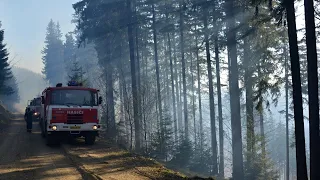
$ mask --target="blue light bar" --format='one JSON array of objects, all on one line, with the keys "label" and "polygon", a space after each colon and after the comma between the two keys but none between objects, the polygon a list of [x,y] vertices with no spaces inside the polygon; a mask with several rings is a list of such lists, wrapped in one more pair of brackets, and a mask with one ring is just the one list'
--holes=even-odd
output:
[{"label": "blue light bar", "polygon": [[75,81],[69,81],[68,84],[68,86],[78,86],[78,83]]},{"label": "blue light bar", "polygon": [[68,84],[68,86],[82,86],[82,83],[79,83],[75,81],[69,81]]}]

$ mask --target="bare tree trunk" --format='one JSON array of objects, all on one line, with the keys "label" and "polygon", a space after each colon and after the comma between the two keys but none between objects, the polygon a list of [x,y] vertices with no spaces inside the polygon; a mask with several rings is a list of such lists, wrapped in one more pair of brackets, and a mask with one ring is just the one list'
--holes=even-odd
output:
[{"label": "bare tree trunk", "polygon": [[291,67],[292,76],[293,90],[294,113],[295,129],[296,151],[297,173],[297,179],[302,180],[307,180],[308,178],[306,161],[305,140],[304,126],[303,109],[302,95],[301,84],[300,67],[298,50],[297,35],[295,13],[294,1],[287,1],[285,4],[287,15],[287,19],[288,31],[290,51]]},{"label": "bare tree trunk", "polygon": [[216,67],[217,85],[218,106],[219,125],[219,151],[220,155],[219,164],[219,177],[222,179],[224,179],[224,136],[222,110],[222,96],[221,89],[220,70],[220,61],[219,54],[218,39],[217,34],[216,32],[214,41],[215,49],[215,53]]},{"label": "bare tree trunk", "polygon": [[218,174],[217,159],[217,141],[216,136],[215,117],[215,109],[214,98],[213,83],[213,79],[211,63],[210,54],[209,44],[208,31],[208,22],[207,17],[208,11],[206,8],[204,11],[204,28],[206,53],[207,63],[208,78],[209,84],[209,88],[210,108],[210,115],[211,135],[211,141],[213,160],[213,167],[212,171],[213,175],[214,175]]},{"label": "bare tree trunk", "polygon": [[235,11],[234,3],[235,5],[235,0],[230,0],[226,5],[226,10],[227,14],[226,14],[229,19],[227,22],[227,43],[228,53],[230,56],[230,63],[231,67],[230,70],[231,74],[229,74],[230,79],[229,80],[231,84],[230,95],[231,113],[232,143],[233,175],[233,179],[244,180],[243,156],[242,149],[242,137],[241,124],[240,101],[240,92],[238,83],[239,79],[238,69],[236,40],[235,23],[235,14],[234,9]]},{"label": "bare tree trunk", "polygon": [[[261,139],[261,143],[262,155],[263,157],[261,158],[265,159],[266,155],[266,143],[265,139],[264,124],[264,117],[263,112],[262,110],[259,114],[260,118],[260,129]],[[265,163],[263,163],[263,170],[265,173]]]},{"label": "bare tree trunk", "polygon": [[314,12],[315,12],[314,5],[314,0],[304,0],[305,14],[306,36],[307,53],[308,71],[308,87],[309,109],[309,118],[310,150],[310,180],[320,180],[320,170],[319,172],[320,164],[320,158],[319,151],[320,153],[319,125],[319,97],[318,78],[317,45],[315,31],[315,19]]},{"label": "bare tree trunk", "polygon": [[[163,125],[162,104],[160,84],[160,76],[159,67],[158,54],[157,37],[156,26],[155,11],[154,2],[152,5],[152,18],[153,24],[152,22],[153,31],[154,49],[154,55],[156,72],[157,84],[157,88],[158,104],[159,118],[160,128],[160,132],[162,138],[163,129]],[[162,141],[161,139],[160,144],[161,154],[163,149]]]},{"label": "bare tree trunk", "polygon": [[[179,134],[182,128],[182,111],[180,98],[181,96],[181,90],[179,84],[180,84],[178,80],[178,68],[177,61],[176,48],[175,37],[173,37],[173,41],[174,55],[174,59],[175,73],[174,77],[175,81],[176,94],[177,104],[177,115],[178,121],[177,135]],[[179,139],[179,136],[178,137]]]},{"label": "bare tree trunk", "polygon": [[[200,142],[200,151],[202,154],[203,150],[203,123],[202,110],[201,93],[201,82],[200,65],[199,53],[198,42],[198,36],[196,35],[196,50],[197,68],[197,77],[198,85],[197,89],[198,97],[199,118],[200,130],[199,128]],[[201,153],[201,158],[203,158],[202,155]]]},{"label": "bare tree trunk", "polygon": [[117,134],[116,127],[115,117],[114,102],[113,85],[113,78],[112,76],[113,72],[113,68],[110,63],[109,63],[106,68],[107,69],[106,72],[107,90],[107,97],[108,111],[109,121],[108,132],[110,133],[109,136],[113,139],[115,138]]},{"label": "bare tree trunk", "polygon": [[178,140],[178,136],[177,130],[178,132],[177,125],[177,120],[176,103],[175,96],[174,75],[175,77],[173,70],[173,64],[171,48],[171,44],[170,33],[167,33],[169,53],[170,65],[171,81],[171,86],[172,100],[173,114],[174,124],[174,128],[175,142],[179,141]]},{"label": "bare tree trunk", "polygon": [[140,139],[140,124],[138,108],[138,92],[137,86],[135,62],[134,47],[133,35],[132,24],[132,13],[131,0],[127,0],[127,4],[128,20],[128,36],[130,55],[131,74],[132,82],[132,86],[133,106],[134,114],[135,134],[135,147],[136,151],[140,152],[141,148]]},{"label": "bare tree trunk", "polygon": [[284,48],[285,66],[285,85],[286,103],[286,180],[289,180],[290,171],[289,156],[289,83],[288,62],[288,57],[287,46],[286,43]]},{"label": "bare tree trunk", "polygon": [[[181,116],[183,120],[184,117],[184,113],[182,112],[183,110],[183,99],[182,101],[183,95],[183,87],[182,83],[183,85],[181,70],[178,76],[179,76],[179,96],[180,94],[179,98],[181,110]],[[183,129],[184,123],[181,119],[181,130],[180,128],[181,133],[185,132],[184,131]],[[180,134],[182,135],[184,134]]]},{"label": "bare tree trunk", "polygon": [[180,39],[181,53],[182,71],[183,89],[183,93],[184,109],[185,133],[184,131],[185,137],[184,137],[188,142],[189,138],[189,134],[188,117],[188,113],[187,96],[186,77],[186,69],[184,49],[185,45],[184,44],[184,10],[185,4],[184,0],[181,0],[180,5]]},{"label": "bare tree trunk", "polygon": [[165,107],[167,112],[169,112],[168,109],[170,106],[171,96],[168,94],[170,94],[170,90],[169,83],[171,82],[169,76],[170,72],[170,57],[168,55],[168,47],[167,44],[169,43],[165,41],[167,40],[164,35],[163,46],[165,49],[165,56],[164,58],[165,62],[163,68],[164,66],[165,72],[165,78],[163,78],[163,79],[165,86],[165,91],[166,95],[164,96],[165,102]]},{"label": "bare tree trunk", "polygon": [[[255,149],[255,131],[254,126],[253,109],[254,105],[253,104],[253,77],[252,79],[253,72],[252,68],[253,69],[250,56],[249,54],[250,50],[250,47],[247,36],[244,39],[244,57],[243,61],[245,70],[244,79],[245,86],[246,110],[247,135],[247,150],[248,178],[250,180],[254,180],[256,179],[254,171]],[[258,77],[260,77],[259,74]]]},{"label": "bare tree trunk", "polygon": [[[118,82],[119,87],[118,85],[119,90],[120,106],[120,116],[119,114],[120,118],[119,116],[120,122],[126,122],[125,121],[124,110],[123,106],[124,108],[123,104],[124,105],[123,90],[121,80],[119,77],[119,84]],[[126,134],[127,134],[126,128],[125,123],[124,124],[125,135]]]},{"label": "bare tree trunk", "polygon": [[191,86],[192,96],[192,110],[193,118],[194,134],[194,142],[196,146],[197,143],[197,134],[196,125],[195,108],[195,94],[194,85],[193,81],[194,82],[193,66],[193,62],[192,49],[190,44],[190,68],[191,78],[191,82],[192,88]]},{"label": "bare tree trunk", "polygon": [[[135,41],[136,49],[136,65],[137,83],[137,87],[138,91],[137,95],[138,100],[137,98],[138,106],[137,104],[138,112],[139,120],[140,120],[139,124],[142,124],[142,120],[141,103],[141,80],[140,63],[139,46],[138,29],[139,29],[138,25],[135,25],[135,37],[136,43]],[[141,136],[143,136],[143,132],[141,130]],[[144,144],[143,142],[140,144]],[[142,142],[142,139],[141,140]]]}]

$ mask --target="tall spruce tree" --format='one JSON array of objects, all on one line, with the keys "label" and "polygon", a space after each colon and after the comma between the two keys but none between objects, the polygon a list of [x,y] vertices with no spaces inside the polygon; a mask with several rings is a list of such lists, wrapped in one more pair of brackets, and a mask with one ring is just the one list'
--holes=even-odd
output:
[{"label": "tall spruce tree", "polygon": [[64,66],[67,71],[73,66],[76,59],[76,46],[75,41],[73,37],[72,33],[67,33],[65,36],[64,50],[63,53],[64,62]]},{"label": "tall spruce tree", "polygon": [[[3,29],[0,29],[0,94],[5,95],[9,95],[14,93],[14,91],[12,87],[11,88],[7,82],[13,78],[13,77],[9,63],[9,54],[7,50],[6,45],[4,42],[4,31]],[[0,28],[1,28],[1,24],[0,23]]]},{"label": "tall spruce tree", "polygon": [[61,39],[62,36],[59,23],[53,23],[55,22],[51,19],[47,27],[47,31],[45,41],[45,46],[43,50],[42,51],[42,59],[44,66],[42,72],[45,76],[47,80],[51,85],[56,85],[54,84],[62,82],[66,79],[64,78],[65,70],[63,60],[63,43]]}]

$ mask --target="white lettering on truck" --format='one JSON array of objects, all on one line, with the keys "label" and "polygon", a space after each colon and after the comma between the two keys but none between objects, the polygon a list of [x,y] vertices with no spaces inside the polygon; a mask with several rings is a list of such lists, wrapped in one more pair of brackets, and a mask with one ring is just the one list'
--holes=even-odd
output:
[{"label": "white lettering on truck", "polygon": [[81,111],[67,111],[67,114],[83,114],[85,112]]}]

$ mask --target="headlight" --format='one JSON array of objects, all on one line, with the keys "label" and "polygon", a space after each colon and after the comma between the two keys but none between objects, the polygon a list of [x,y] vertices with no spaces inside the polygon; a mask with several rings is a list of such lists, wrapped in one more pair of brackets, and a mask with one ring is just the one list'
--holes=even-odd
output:
[{"label": "headlight", "polygon": [[35,112],[34,115],[38,115],[38,112]]},{"label": "headlight", "polygon": [[93,126],[93,130],[97,130],[98,127],[95,125]]},{"label": "headlight", "polygon": [[57,130],[57,126],[52,126],[52,130],[56,131]]}]

